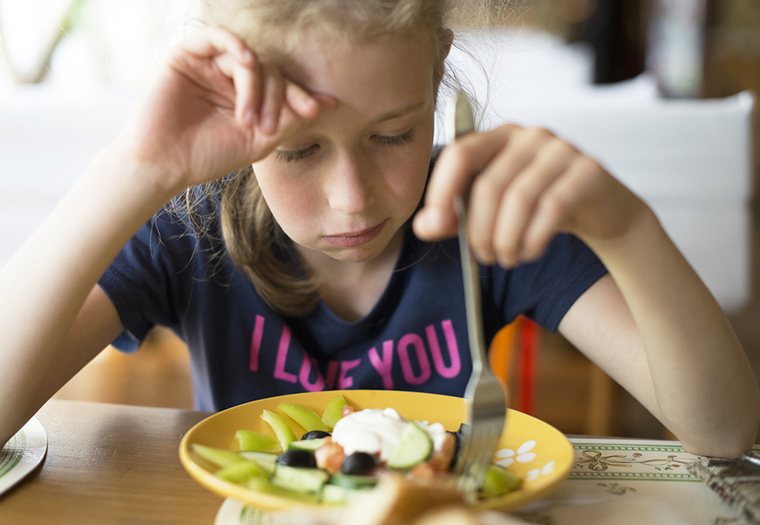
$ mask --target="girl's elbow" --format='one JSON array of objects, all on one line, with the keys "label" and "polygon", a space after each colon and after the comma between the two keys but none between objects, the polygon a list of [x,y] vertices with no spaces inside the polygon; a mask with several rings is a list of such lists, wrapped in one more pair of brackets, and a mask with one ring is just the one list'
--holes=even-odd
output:
[{"label": "girl's elbow", "polygon": [[743,453],[751,449],[754,439],[748,440],[733,439],[719,443],[696,443],[683,441],[682,445],[685,451],[697,456],[718,457],[718,458],[735,459],[741,458]]},{"label": "girl's elbow", "polygon": [[752,449],[760,433],[760,401],[749,406],[739,414],[735,415],[732,420],[719,425],[715,425],[711,431],[691,439],[682,439],[682,445],[686,451],[695,455],[726,458],[740,458],[742,454]]}]

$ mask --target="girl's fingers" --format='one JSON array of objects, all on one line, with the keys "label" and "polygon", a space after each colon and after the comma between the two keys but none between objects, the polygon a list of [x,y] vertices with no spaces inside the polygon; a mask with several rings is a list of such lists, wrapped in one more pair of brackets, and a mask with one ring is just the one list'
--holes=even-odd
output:
[{"label": "girl's fingers", "polygon": [[493,229],[492,238],[488,240],[488,246],[492,251],[488,260],[496,259],[503,266],[513,266],[520,262],[525,232],[528,226],[542,210],[536,205],[543,200],[547,191],[566,175],[566,169],[577,153],[572,147],[555,137],[544,143],[536,156],[514,179],[501,195],[498,210],[493,219]]},{"label": "girl's fingers", "polygon": [[572,211],[580,206],[589,191],[589,174],[599,170],[599,165],[589,157],[583,156],[577,156],[570,163],[562,177],[545,192],[538,203],[533,219],[526,229],[519,257],[521,261],[526,262],[534,260],[540,257],[558,231],[565,231],[574,225],[568,223],[568,219]]},{"label": "girl's fingers", "polygon": [[[288,106],[292,108],[295,113],[305,118],[315,118],[319,113],[321,103],[305,90],[293,82],[286,80],[285,93],[285,100]],[[331,99],[333,97],[326,97]]]},{"label": "girl's fingers", "polygon": [[455,196],[464,192],[469,188],[473,178],[501,152],[510,139],[510,135],[518,128],[510,124],[485,133],[468,135],[447,146],[442,152],[434,168],[426,194],[424,207],[417,213],[414,222],[414,232],[424,240],[434,240],[444,238],[455,234],[457,226],[456,216],[453,203]]},{"label": "girl's fingers", "polygon": [[277,130],[279,123],[281,111],[283,107],[285,82],[277,66],[270,63],[264,63],[262,66],[263,79],[262,86],[262,101],[260,113],[259,128],[265,135],[273,135]]},{"label": "girl's fingers", "polygon": [[256,107],[258,107],[261,89],[258,87],[261,83],[257,65],[254,59],[251,64],[242,64],[229,54],[221,54],[214,59],[221,72],[233,81],[235,93],[235,117],[242,124],[246,126],[252,126],[257,115]]},{"label": "girl's fingers", "polygon": [[249,126],[257,124],[262,132],[269,135],[274,134],[278,128],[280,110],[284,104],[289,105],[297,115],[308,119],[316,117],[320,111],[320,101],[327,108],[334,99],[328,96],[313,96],[299,86],[284,78],[276,65],[268,63],[259,63],[255,56],[251,64],[242,64],[229,54],[224,54],[214,58],[221,72],[233,80],[236,93],[236,118],[242,123]]},{"label": "girl's fingers", "polygon": [[473,249],[481,261],[488,264],[495,262],[495,254],[493,242],[497,218],[503,205],[503,196],[518,175],[533,161],[542,142],[530,138],[525,132],[514,134],[505,148],[488,166],[483,172],[474,179],[470,196],[470,207],[471,211],[469,215],[468,234]]},{"label": "girl's fingers", "polygon": [[200,57],[211,57],[225,53],[229,53],[242,63],[250,63],[253,59],[253,54],[244,41],[235,35],[219,27],[209,27],[204,30],[184,40],[180,47],[182,49]]},{"label": "girl's fingers", "polygon": [[[310,94],[299,86],[284,78],[279,68],[274,64],[259,61],[256,56],[239,37],[219,27],[211,27],[185,40],[179,48],[179,53],[188,53],[200,59],[212,59],[222,74],[231,80],[234,88],[235,119],[247,126],[258,126],[259,131],[267,135],[274,135],[279,127],[280,113],[284,104],[290,105],[295,114],[308,119],[316,117],[322,109],[329,108],[335,100],[330,97],[322,97]],[[224,96],[232,98],[231,93],[224,87]]]},{"label": "girl's fingers", "polygon": [[259,104],[260,80],[259,66],[255,54],[250,50],[242,39],[220,27],[210,27],[186,39],[179,48],[181,52],[189,53],[199,58],[213,59],[222,74],[231,79],[235,90],[234,100],[235,108],[235,118],[244,125],[251,126],[257,116],[257,109]]},{"label": "girl's fingers", "polygon": [[414,219],[414,232],[422,239],[435,240],[456,234],[457,223],[453,205],[454,197],[472,187],[470,195],[468,232],[473,250],[482,262],[490,264],[498,261],[502,266],[513,266],[528,259],[534,259],[541,255],[557,231],[568,228],[567,220],[574,215],[582,185],[590,169],[585,160],[593,162],[567,143],[545,130],[523,128],[513,125],[507,125],[487,133],[466,135],[443,150],[434,170],[426,194],[425,205]]},{"label": "girl's fingers", "polygon": [[282,104],[278,118],[279,124],[277,130],[277,139],[281,140],[295,132],[299,129],[299,126],[303,125],[305,122],[304,118],[299,115],[287,104]]},{"label": "girl's fingers", "polygon": [[[290,103],[281,103],[277,119],[278,125],[275,132],[270,135],[262,135],[264,150],[269,150],[286,139],[307,124],[313,118],[324,112],[337,106],[337,102],[334,98],[327,95],[315,94],[313,97],[315,111],[309,111],[310,115],[305,115],[297,113]],[[289,81],[285,80],[287,86]]]}]

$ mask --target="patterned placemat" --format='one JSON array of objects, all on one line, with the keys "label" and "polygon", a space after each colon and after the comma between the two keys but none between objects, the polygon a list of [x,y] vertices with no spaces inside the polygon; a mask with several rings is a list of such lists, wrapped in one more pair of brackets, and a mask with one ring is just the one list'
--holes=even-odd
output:
[{"label": "patterned placemat", "polygon": [[678,442],[657,440],[570,438],[576,453],[574,465],[567,480],[543,500],[521,508],[515,513],[529,522],[544,525],[580,525],[616,523],[656,525],[669,524],[740,525],[746,522],[737,511],[728,505],[688,468],[702,457],[687,453]]},{"label": "patterned placemat", "polygon": [[574,466],[568,479],[575,480],[588,479],[610,481],[640,481],[645,480],[699,482],[699,478],[689,472],[688,466],[696,460],[698,456],[687,453],[678,442],[634,440],[627,440],[616,442],[598,439],[571,439],[576,455]]},{"label": "patterned placemat", "polygon": [[47,435],[41,423],[36,418],[32,418],[29,422],[6,443],[0,454],[0,494],[7,491],[35,469],[44,458],[47,450]]}]

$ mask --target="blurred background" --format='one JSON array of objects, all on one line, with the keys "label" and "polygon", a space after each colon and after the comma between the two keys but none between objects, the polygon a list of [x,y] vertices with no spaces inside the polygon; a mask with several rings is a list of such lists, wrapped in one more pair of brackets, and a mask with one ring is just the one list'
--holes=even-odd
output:
[{"label": "blurred background", "polygon": [[[760,369],[760,316],[757,193],[758,124],[754,94],[760,87],[760,2],[749,0],[506,0],[486,17],[475,16],[484,0],[461,1],[456,18],[461,45],[451,53],[452,69],[484,108],[481,118],[483,128],[506,120],[549,128],[596,157],[652,206],[662,223],[726,311],[757,373]],[[0,267],[4,264],[77,178],[92,157],[116,135],[172,45],[197,28],[197,0],[0,0],[0,183],[3,189],[0,225]],[[508,380],[513,406],[541,418],[566,433],[662,438],[669,432],[566,341],[520,320],[499,342],[497,367]],[[137,355],[125,356],[109,347],[58,393],[58,397],[143,405],[193,408],[189,363],[183,344],[166,330],[155,329]]]}]

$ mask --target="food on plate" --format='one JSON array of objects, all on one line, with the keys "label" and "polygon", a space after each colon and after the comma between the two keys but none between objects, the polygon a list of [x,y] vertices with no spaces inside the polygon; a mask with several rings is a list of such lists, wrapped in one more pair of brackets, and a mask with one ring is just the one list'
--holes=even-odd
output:
[{"label": "food on plate", "polygon": [[281,449],[281,445],[279,440],[270,436],[256,432],[247,430],[238,430],[236,433],[236,437],[239,442],[240,450],[253,450],[261,452],[279,452]]},{"label": "food on plate", "polygon": [[295,404],[289,403],[280,403],[278,407],[300,425],[308,431],[319,431],[328,432],[328,427],[322,420],[312,409]]},{"label": "food on plate", "polygon": [[263,410],[261,417],[271,427],[280,443],[283,450],[286,450],[291,442],[296,441],[296,437],[294,432],[281,416],[268,410]]},{"label": "food on plate", "polygon": [[[407,420],[392,408],[355,410],[341,395],[337,395],[327,405],[321,417],[309,408],[290,403],[280,403],[277,408],[307,431],[299,439],[284,417],[269,410],[264,410],[261,417],[270,427],[275,437],[248,430],[238,430],[236,436],[240,450],[236,452],[196,444],[192,445],[194,453],[213,465],[216,476],[229,482],[245,485],[252,490],[305,501],[332,504],[345,503],[361,492],[374,487],[382,475],[391,472],[408,478],[436,483],[453,481],[452,467],[456,462],[459,446],[463,436],[463,426],[455,432],[446,430],[442,424]],[[491,465],[479,494],[482,498],[500,496],[520,488],[521,479],[516,475],[500,465]]]}]

